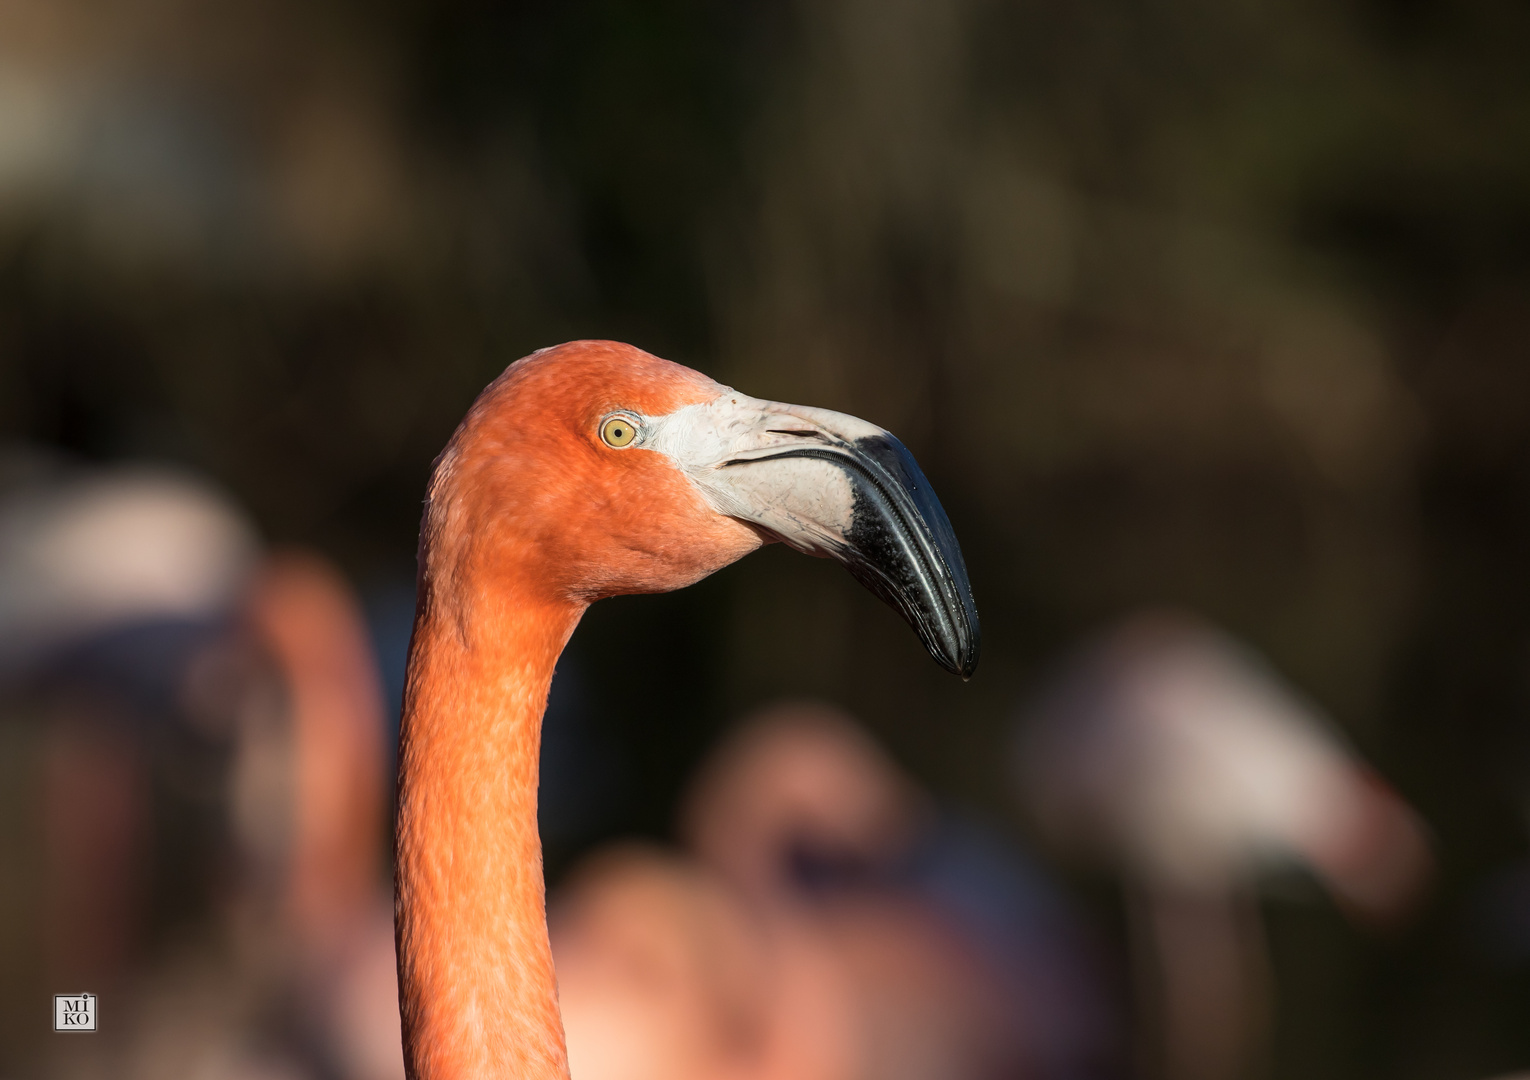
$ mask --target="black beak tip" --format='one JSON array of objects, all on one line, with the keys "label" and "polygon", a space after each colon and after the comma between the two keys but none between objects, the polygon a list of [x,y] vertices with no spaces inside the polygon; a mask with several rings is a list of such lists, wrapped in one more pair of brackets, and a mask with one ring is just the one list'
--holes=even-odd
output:
[{"label": "black beak tip", "polygon": [[852,573],[898,610],[919,634],[932,658],[948,671],[968,681],[976,671],[980,649],[979,621],[959,544],[943,507],[910,451],[889,433],[857,441],[852,456],[853,467],[866,482],[858,491],[855,519],[849,533]]},{"label": "black beak tip", "polygon": [[980,655],[980,639],[976,626],[972,626],[966,633],[958,633],[936,657],[941,666],[952,673],[961,677],[964,682],[969,681],[975,673]]},{"label": "black beak tip", "polygon": [[970,681],[976,671],[976,660],[965,657],[955,662],[947,659],[941,660],[941,666],[951,673],[959,676],[964,683]]}]

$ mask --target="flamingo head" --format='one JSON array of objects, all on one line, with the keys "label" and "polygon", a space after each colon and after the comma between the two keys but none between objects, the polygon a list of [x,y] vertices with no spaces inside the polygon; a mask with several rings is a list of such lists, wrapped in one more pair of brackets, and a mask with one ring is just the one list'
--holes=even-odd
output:
[{"label": "flamingo head", "polygon": [[422,568],[447,575],[465,558],[482,567],[524,568],[514,587],[560,601],[582,603],[617,594],[669,591],[691,584],[768,542],[780,541],[808,554],[836,559],[908,621],[939,664],[966,677],[975,669],[979,646],[978,620],[961,553],[947,516],[914,459],[894,436],[873,424],[845,414],[751,398],[686,367],[616,342],[579,341],[543,350],[517,362],[484,391],[436,464],[427,509]]}]

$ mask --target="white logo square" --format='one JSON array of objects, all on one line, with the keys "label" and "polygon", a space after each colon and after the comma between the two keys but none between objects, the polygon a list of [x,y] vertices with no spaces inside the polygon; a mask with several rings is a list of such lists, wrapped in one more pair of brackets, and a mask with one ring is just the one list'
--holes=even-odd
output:
[{"label": "white logo square", "polygon": [[54,1030],[60,1032],[93,1032],[97,1030],[97,997],[89,993],[73,995],[54,995]]}]

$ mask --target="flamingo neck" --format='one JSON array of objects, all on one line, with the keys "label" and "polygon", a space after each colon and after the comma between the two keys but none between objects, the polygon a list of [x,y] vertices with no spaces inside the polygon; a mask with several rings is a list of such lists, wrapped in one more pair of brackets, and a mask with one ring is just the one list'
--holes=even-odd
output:
[{"label": "flamingo neck", "polygon": [[400,747],[397,824],[397,934],[405,1056],[411,1080],[567,1080],[566,1054],[546,922],[542,856],[536,814],[541,723],[555,664],[583,610],[568,603],[529,602],[521,590],[473,590],[472,611],[431,593],[428,580],[411,647]]}]

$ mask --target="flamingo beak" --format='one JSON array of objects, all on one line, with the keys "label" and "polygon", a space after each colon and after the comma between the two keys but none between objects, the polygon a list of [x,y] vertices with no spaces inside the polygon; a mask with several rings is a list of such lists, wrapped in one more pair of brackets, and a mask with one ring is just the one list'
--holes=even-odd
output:
[{"label": "flamingo beak", "polygon": [[715,510],[753,525],[767,535],[805,553],[840,560],[857,580],[895,609],[911,625],[932,657],[946,669],[967,679],[976,669],[980,645],[979,621],[960,547],[945,511],[911,453],[890,432],[845,414],[754,399],[728,391],[713,401],[649,421],[644,445],[667,453],[698,486]]}]

